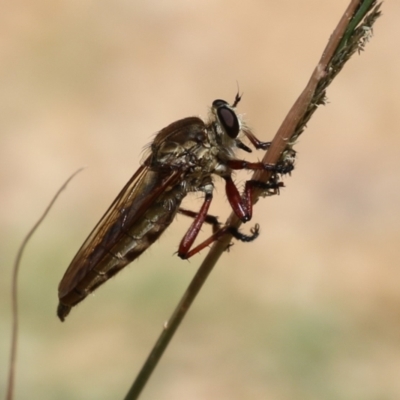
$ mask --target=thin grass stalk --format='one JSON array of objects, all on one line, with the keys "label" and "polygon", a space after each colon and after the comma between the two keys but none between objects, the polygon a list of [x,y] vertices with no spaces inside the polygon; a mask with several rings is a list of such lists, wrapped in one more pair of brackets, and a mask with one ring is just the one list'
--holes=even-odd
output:
[{"label": "thin grass stalk", "polygon": [[[373,24],[380,15],[380,4],[376,5],[376,0],[352,0],[330,38],[326,47],[305,88],[296,101],[283,121],[263,159],[263,163],[274,164],[287,161],[295,157],[294,145],[300,134],[304,131],[306,124],[319,106],[325,104],[325,93],[327,88],[351,56],[357,51],[361,51],[371,35]],[[206,280],[212,270],[232,239],[232,235],[226,234],[221,239],[214,243],[198,270],[171,317],[165,324],[162,332],[126,396],[124,400],[134,400],[138,398],[177,329]],[[257,172],[253,174],[252,179],[267,182],[271,175],[269,171]],[[232,211],[225,224],[238,228],[242,223]],[[254,194],[253,203],[257,202],[261,194],[260,192]]]}]

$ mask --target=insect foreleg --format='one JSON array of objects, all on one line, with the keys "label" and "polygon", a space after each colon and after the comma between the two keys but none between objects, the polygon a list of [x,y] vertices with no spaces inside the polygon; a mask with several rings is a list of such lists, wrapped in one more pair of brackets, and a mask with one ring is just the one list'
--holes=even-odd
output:
[{"label": "insect foreleg", "polygon": [[266,150],[270,147],[271,143],[272,142],[264,142],[260,140],[248,129],[243,129],[243,132],[245,135],[256,149],[259,149]]}]

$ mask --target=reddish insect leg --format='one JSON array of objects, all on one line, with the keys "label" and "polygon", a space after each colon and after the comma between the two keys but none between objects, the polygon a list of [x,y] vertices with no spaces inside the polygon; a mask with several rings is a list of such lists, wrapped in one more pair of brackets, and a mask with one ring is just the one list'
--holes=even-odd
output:
[{"label": "reddish insect leg", "polygon": [[207,239],[193,249],[188,248],[186,252],[183,254],[179,252],[181,251],[178,252],[178,256],[183,259],[187,259],[191,257],[202,250],[203,249],[208,246],[221,237],[227,233],[226,229],[224,228],[223,228],[216,232]]},{"label": "reddish insect leg", "polygon": [[280,182],[275,182],[265,183],[260,181],[252,180],[246,181],[244,191],[242,196],[238,190],[231,177],[232,176],[228,176],[224,177],[226,184],[225,188],[227,197],[230,204],[233,210],[237,216],[242,222],[246,222],[250,220],[252,216],[252,211],[253,205],[252,200],[252,196],[254,189],[270,190],[271,189],[276,191],[284,185]]},{"label": "reddish insect leg", "polygon": [[187,259],[191,257],[199,252],[226,234],[230,233],[234,238],[243,242],[250,242],[256,239],[259,235],[259,231],[260,227],[257,223],[254,228],[251,229],[251,235],[246,235],[240,232],[237,228],[229,226],[225,226],[223,227],[193,249],[182,255],[178,255],[183,259]]},{"label": "reddish insect leg", "polygon": [[183,259],[187,258],[187,255],[197,236],[201,228],[207,217],[207,213],[211,203],[212,199],[212,193],[206,193],[204,201],[200,210],[198,214],[196,215],[194,220],[190,227],[183,238],[179,246],[178,252],[178,256]]},{"label": "reddish insect leg", "polygon": [[[235,238],[243,242],[248,242],[252,241],[258,237],[259,233],[259,227],[258,223],[254,228],[251,229],[251,235],[247,235],[240,232],[237,228],[229,226],[225,226],[220,228],[221,225],[216,217],[208,214],[206,214],[203,222],[212,225],[213,233],[210,237],[201,243],[193,249],[187,248],[186,253],[181,254],[179,249],[178,255],[183,259],[188,259],[226,234],[229,233]],[[198,217],[199,213],[185,209],[181,208],[177,211],[181,214],[195,219]],[[186,237],[194,224],[194,222],[185,236]],[[184,242],[185,238],[181,241],[181,245]],[[194,241],[190,244],[192,245]]]},{"label": "reddish insect leg", "polygon": [[234,170],[240,170],[244,169],[249,170],[266,170],[281,173],[286,173],[290,172],[293,168],[293,166],[285,165],[266,164],[261,162],[248,162],[244,160],[235,159],[227,160],[227,166]]},{"label": "reddish insect leg", "polygon": [[271,144],[271,142],[264,142],[259,140],[250,130],[246,129],[242,131],[256,149],[261,149],[265,150],[269,148]]},{"label": "reddish insect leg", "polygon": [[[226,184],[226,194],[233,210],[241,221],[246,222],[250,220],[252,216],[252,201],[251,199],[254,188],[259,188],[265,190],[273,189],[277,190],[284,184],[277,182],[271,182],[267,183],[251,180],[246,182],[243,195],[240,194],[230,175],[224,177]],[[227,160],[227,166],[234,170],[239,170],[243,169],[252,170],[267,170],[280,173],[288,173],[293,169],[293,165],[281,165],[267,164],[260,162],[248,162],[244,160],[235,159]]]},{"label": "reddish insect leg", "polygon": [[[205,217],[204,222],[210,225],[212,225],[212,229],[213,233],[217,232],[219,230],[221,223],[219,222],[217,217],[212,215],[207,214]],[[185,209],[183,208],[179,208],[178,212],[181,214],[194,219],[197,217],[198,213],[194,211]]]},{"label": "reddish insect leg", "polygon": [[[231,176],[224,177],[226,183],[225,188],[227,197],[230,204],[233,210],[240,220],[244,222],[248,221],[251,217],[251,210],[249,210],[249,205],[247,200],[242,198],[238,190],[231,177]],[[251,204],[250,207],[251,209]]]}]

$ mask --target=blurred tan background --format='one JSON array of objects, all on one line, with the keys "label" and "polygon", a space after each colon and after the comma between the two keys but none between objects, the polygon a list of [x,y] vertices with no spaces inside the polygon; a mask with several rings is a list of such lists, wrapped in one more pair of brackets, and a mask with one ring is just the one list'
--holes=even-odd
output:
[{"label": "blurred tan background", "polygon": [[[190,221],[181,216],[146,254],[74,310],[63,325],[55,316],[58,282],[86,236],[139,165],[142,150],[155,132],[175,120],[192,115],[207,116],[207,108],[216,97],[232,101],[239,85],[244,95],[239,107],[260,139],[270,140],[307,81],[331,33],[350,0],[218,1],[20,1],[2,5],[0,20],[0,159],[1,163],[0,254],[0,398],[4,387],[9,349],[11,268],[18,246],[63,181],[80,166],[89,166],[70,184],[26,249],[20,273],[21,328],[18,361],[17,392],[18,399],[122,399],[176,304],[205,255],[204,251],[186,263],[173,255]],[[142,399],[274,399],[278,400],[400,399],[400,251],[399,82],[400,54],[398,50],[400,3],[387,1],[383,7],[384,16],[376,23],[375,36],[362,55],[353,58],[328,91],[329,105],[318,110],[299,142],[296,169],[280,196],[258,203],[251,224],[261,223],[262,236],[252,244],[236,243],[213,272],[143,394]],[[224,220],[230,211],[220,181],[212,212]],[[200,204],[195,195],[185,205],[195,210]],[[239,174],[236,182],[243,183],[247,174]]]}]

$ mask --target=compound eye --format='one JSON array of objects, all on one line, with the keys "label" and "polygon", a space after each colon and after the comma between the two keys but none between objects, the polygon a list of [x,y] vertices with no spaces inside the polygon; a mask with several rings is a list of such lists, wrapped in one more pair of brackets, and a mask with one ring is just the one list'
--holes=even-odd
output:
[{"label": "compound eye", "polygon": [[228,105],[229,104],[225,101],[220,99],[216,99],[218,100],[213,101],[212,106],[214,108],[218,108],[224,105]]},{"label": "compound eye", "polygon": [[234,111],[230,108],[226,106],[226,103],[220,106],[217,110],[217,115],[220,122],[222,126],[224,131],[228,134],[229,137],[233,139],[237,137],[239,133],[240,129],[238,118]]}]

